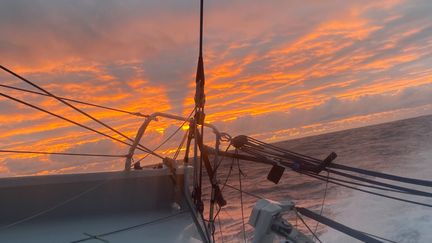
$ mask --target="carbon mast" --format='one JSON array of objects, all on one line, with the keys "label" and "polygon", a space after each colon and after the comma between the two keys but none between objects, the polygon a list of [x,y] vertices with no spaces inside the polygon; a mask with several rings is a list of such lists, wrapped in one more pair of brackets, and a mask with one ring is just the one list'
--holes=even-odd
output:
[{"label": "carbon mast", "polygon": [[[213,220],[215,202],[221,207],[225,206],[226,202],[223,198],[216,179],[216,171],[212,169],[216,167],[216,159],[212,167],[204,142],[205,107],[205,78],[203,54],[203,25],[204,5],[204,1],[200,0],[200,11],[199,52],[196,75],[196,90],[194,98],[195,104],[195,111],[194,118],[190,125],[190,133],[188,137],[188,141],[186,151],[190,150],[191,139],[194,138],[194,172],[193,191],[192,195],[196,209],[204,219],[204,204],[202,198],[202,185],[203,167],[205,168],[210,180],[211,186],[211,195],[208,222],[207,226],[213,236],[214,226],[214,218]],[[186,152],[185,161],[187,164],[187,158],[188,154]]]}]

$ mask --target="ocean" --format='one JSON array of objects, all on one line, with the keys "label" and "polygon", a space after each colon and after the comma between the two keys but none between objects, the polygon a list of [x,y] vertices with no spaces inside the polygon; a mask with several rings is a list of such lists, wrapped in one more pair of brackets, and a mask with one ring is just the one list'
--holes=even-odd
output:
[{"label": "ocean", "polygon": [[[245,161],[240,161],[240,168],[243,173],[242,182],[243,190],[275,201],[292,200],[299,206],[307,208],[319,213],[323,206],[322,215],[358,230],[380,236],[396,242],[407,243],[422,242],[427,243],[432,242],[432,212],[431,208],[411,204],[364,193],[329,183],[326,198],[323,204],[323,197],[327,183],[294,172],[286,170],[280,182],[276,185],[266,180],[270,166]],[[318,158],[324,159],[330,152],[336,152],[338,156],[335,162],[360,168],[409,177],[432,180],[432,115],[425,116],[365,127],[280,142],[275,145]],[[218,242],[243,242],[240,195],[238,191],[225,186],[223,194],[228,203],[221,211],[216,222],[216,232],[215,236]],[[310,228],[315,231],[322,242],[333,242],[337,243],[358,242],[354,239],[330,228],[303,217]],[[247,222],[252,208],[257,199],[243,193],[243,201],[247,242],[251,241],[253,236],[253,229]],[[224,181],[231,165],[231,161],[227,159],[222,164],[218,172],[219,180]],[[389,192],[383,193],[421,202],[432,203],[431,199],[418,196],[410,196]],[[287,215],[288,220],[306,234],[311,235],[301,222],[293,215]],[[239,187],[238,170],[235,164],[232,175],[228,178],[228,185]],[[432,188],[417,188],[432,193]],[[409,184],[410,189],[415,187]]]}]

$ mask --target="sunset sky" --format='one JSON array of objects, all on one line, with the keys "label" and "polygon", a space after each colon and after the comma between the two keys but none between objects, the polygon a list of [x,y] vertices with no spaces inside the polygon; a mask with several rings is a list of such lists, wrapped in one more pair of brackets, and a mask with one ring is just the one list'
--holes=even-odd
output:
[{"label": "sunset sky", "polygon": [[[430,0],[389,1],[299,0],[221,0],[205,2],[204,53],[206,76],[206,105],[207,121],[233,135],[246,134],[271,142],[339,130],[432,113],[432,4]],[[0,64],[8,67],[57,95],[147,114],[160,111],[187,116],[193,107],[194,81],[198,51],[198,15],[199,1],[147,0],[1,0],[0,17]],[[127,147],[40,112],[0,97],[0,149],[121,154],[127,153]],[[0,154],[0,176],[58,173],[121,169],[124,161],[118,159]],[[102,131],[107,130],[52,99],[0,87],[0,92],[25,100]],[[133,138],[143,118],[79,105],[85,110]],[[162,119],[153,124],[143,140],[144,145],[152,148],[174,131],[179,124]],[[36,90],[4,72],[0,72],[0,84]],[[181,134],[159,151],[173,150]]]}]

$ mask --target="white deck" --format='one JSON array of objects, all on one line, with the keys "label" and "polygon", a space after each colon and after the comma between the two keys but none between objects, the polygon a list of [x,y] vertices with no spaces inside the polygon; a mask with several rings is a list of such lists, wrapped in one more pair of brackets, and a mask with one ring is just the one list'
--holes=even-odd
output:
[{"label": "white deck", "polygon": [[[64,242],[71,242],[87,238],[89,237],[84,234],[98,235],[130,227],[144,224],[151,221],[171,215],[176,212],[164,211],[147,212],[86,217],[53,220],[46,221],[36,220],[1,231],[0,232],[0,242],[17,243],[22,243],[26,242],[33,243]],[[198,231],[189,212],[183,212],[167,219],[150,224],[141,226],[124,231],[100,237],[103,240],[95,239],[91,239],[83,242],[93,243],[100,242],[121,243],[166,242],[201,242]]]},{"label": "white deck", "polygon": [[[80,242],[108,242],[112,243],[157,242],[202,242],[196,225],[181,193],[172,182],[169,172],[165,169],[157,169],[128,172],[112,172],[102,173],[13,178],[0,178],[0,242],[11,243],[42,243],[73,242],[88,238],[87,234],[100,236],[100,239],[90,239]],[[181,204],[182,209],[175,209],[170,206],[175,201]],[[110,232],[125,229],[134,226],[138,226],[131,229],[111,234],[105,235]],[[178,180],[182,179],[182,175],[178,173]],[[178,184],[183,186],[182,181]],[[157,222],[148,223],[157,220]]]}]

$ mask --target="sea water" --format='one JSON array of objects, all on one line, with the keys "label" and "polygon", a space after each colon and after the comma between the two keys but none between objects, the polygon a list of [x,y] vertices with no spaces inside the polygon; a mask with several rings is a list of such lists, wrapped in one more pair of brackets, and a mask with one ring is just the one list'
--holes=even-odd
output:
[{"label": "sea water", "polygon": [[[265,179],[271,167],[241,160],[240,167],[244,175],[241,179],[243,190],[272,200],[293,200],[297,206],[304,207],[319,213],[323,207],[322,215],[352,228],[386,238],[398,242],[432,242],[432,208],[397,201],[345,188],[329,183],[327,187],[327,195],[323,204],[323,197],[327,183],[294,172],[286,170],[280,183],[276,185]],[[432,180],[432,116],[424,116],[405,120],[298,139],[277,143],[276,145],[301,153],[323,159],[331,152],[335,151],[339,155],[334,162],[360,168],[414,178]],[[238,191],[225,186],[223,194],[228,203],[220,212],[216,225],[215,237],[220,242],[243,242],[240,195]],[[359,242],[354,239],[330,228],[303,217],[308,225],[318,236],[322,242]],[[257,199],[243,193],[243,208],[247,242],[251,241],[253,236],[253,228],[246,223],[248,219],[252,208]],[[378,192],[411,200],[432,204],[432,199],[423,197],[407,195],[390,192]],[[218,172],[219,180],[223,183],[230,169],[231,161],[226,159]],[[231,175],[228,180],[229,185],[239,188],[238,166],[234,164]],[[307,229],[295,215],[287,215],[288,220],[306,234],[311,235]],[[431,188],[419,187],[382,180],[387,182],[432,192]]]}]

